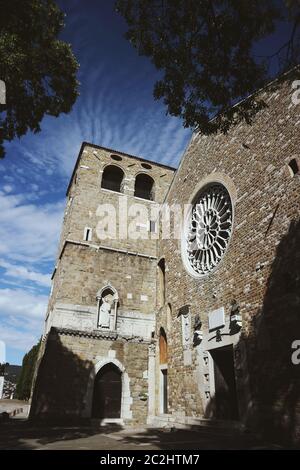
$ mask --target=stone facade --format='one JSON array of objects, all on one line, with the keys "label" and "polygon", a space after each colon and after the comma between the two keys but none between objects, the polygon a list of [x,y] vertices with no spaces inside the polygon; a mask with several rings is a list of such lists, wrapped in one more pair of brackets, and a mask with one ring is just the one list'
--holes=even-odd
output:
[{"label": "stone facade", "polygon": [[[241,122],[226,135],[220,134],[206,137],[195,134],[183,158],[167,197],[168,204],[189,204],[198,192],[208,184],[217,182],[223,184],[230,193],[233,206],[233,230],[228,249],[215,271],[201,278],[190,276],[184,265],[181,240],[163,240],[159,247],[159,257],[165,257],[166,273],[166,292],[165,305],[170,304],[172,319],[168,321],[165,308],[158,315],[156,331],[162,326],[167,330],[169,350],[169,412],[174,415],[215,417],[216,408],[214,358],[218,348],[232,347],[239,419],[243,422],[257,427],[270,437],[271,433],[289,440],[299,440],[300,418],[300,366],[291,364],[292,342],[300,336],[300,259],[299,255],[300,229],[300,173],[294,174],[288,164],[295,159],[299,164],[299,107],[292,102],[292,82],[297,76],[297,70],[261,92],[268,106],[256,116],[251,126]],[[180,308],[189,304],[191,338],[194,333],[195,316],[199,314],[202,324],[202,341],[196,345],[191,341],[187,353],[182,336]],[[225,321],[218,331],[209,327],[209,316],[219,309],[223,309]],[[233,300],[237,305],[242,327],[231,321],[234,315]]]},{"label": "stone facade", "polygon": [[148,392],[148,344],[130,337],[126,338],[121,338],[116,334],[95,333],[85,334],[72,330],[52,328],[47,340],[45,350],[39,365],[39,371],[36,381],[31,416],[47,418],[58,421],[68,419],[83,419],[92,417],[92,405],[94,381],[97,374],[105,364],[111,363],[117,366],[122,373],[121,419],[124,424],[144,423],[147,415],[147,401],[143,399]]},{"label": "stone facade", "polygon": [[[53,282],[46,319],[43,346],[40,353],[38,372],[35,384],[31,417],[38,418],[66,419],[93,418],[93,399],[95,378],[106,365],[111,365],[111,372],[118,370],[121,375],[121,404],[116,413],[121,422],[136,423],[145,423],[147,418],[149,386],[148,375],[149,360],[148,352],[155,329],[157,252],[157,234],[155,228],[150,229],[150,220],[155,225],[159,204],[163,202],[174,173],[173,169],[116,151],[83,143],[67,193],[68,197],[56,266],[53,275]],[[105,168],[110,165],[124,172],[121,185],[118,191],[102,187]],[[135,195],[135,178],[141,174],[150,176],[153,181],[151,200]],[[108,224],[113,221],[114,234],[109,228],[102,238],[98,236],[98,226],[103,208],[108,210]],[[106,313],[107,326],[101,323],[103,300],[107,296],[111,302]],[[131,227],[138,229],[136,238],[128,237],[126,231]],[[146,214],[143,219],[136,215],[137,203]],[[114,220],[111,208],[116,210]],[[144,186],[140,190],[143,196]]]},{"label": "stone facade", "polygon": [[[68,199],[57,264],[47,316],[44,347],[34,393],[33,414],[42,414],[47,369],[57,375],[51,352],[54,337],[65,353],[74,355],[76,361],[81,361],[81,374],[74,373],[73,380],[81,394],[72,398],[76,403],[61,394],[53,397],[53,405],[47,404],[46,409],[65,409],[87,417],[91,416],[90,408],[92,380],[101,365],[113,357],[128,382],[124,419],[136,422],[152,422],[154,417],[162,414],[186,422],[200,417],[238,420],[263,432],[291,441],[299,439],[300,387],[300,367],[291,363],[292,342],[300,337],[300,262],[299,253],[300,239],[299,216],[300,211],[299,106],[292,102],[292,82],[297,76],[297,69],[258,93],[268,105],[257,114],[251,124],[238,123],[225,135],[220,133],[210,136],[194,134],[174,178],[172,169],[152,163],[151,175],[156,183],[155,202],[182,207],[186,204],[194,204],[198,194],[217,184],[226,189],[230,197],[232,223],[229,242],[224,256],[218,248],[215,255],[222,260],[203,277],[188,269],[183,237],[133,240],[127,237],[101,242],[95,237],[98,203],[105,201],[116,205],[125,196],[129,207],[136,199],[133,194],[135,177],[141,170],[142,160],[88,144],[83,145],[68,191]],[[97,324],[97,291],[109,284],[119,293],[116,329],[104,334]],[[122,157],[120,164],[126,173],[123,195],[99,189],[103,172],[113,152]],[[212,210],[206,217],[206,229],[214,234],[213,220]],[[93,240],[83,241],[84,227],[92,228]],[[206,263],[214,263],[210,255],[205,255]],[[156,203],[147,201],[149,211]],[[61,375],[68,365],[60,365]],[[182,233],[187,222],[183,220]]]}]

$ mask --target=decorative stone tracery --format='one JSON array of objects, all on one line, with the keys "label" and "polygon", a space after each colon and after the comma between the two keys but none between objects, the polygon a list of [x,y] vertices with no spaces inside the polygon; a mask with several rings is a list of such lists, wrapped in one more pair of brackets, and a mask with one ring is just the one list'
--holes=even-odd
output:
[{"label": "decorative stone tracery", "polygon": [[221,183],[214,183],[203,188],[198,194],[195,199],[191,210],[186,221],[184,236],[184,258],[189,271],[193,274],[200,277],[213,271],[222,259],[228,246],[232,231],[233,221],[233,210],[230,196],[226,188]]}]

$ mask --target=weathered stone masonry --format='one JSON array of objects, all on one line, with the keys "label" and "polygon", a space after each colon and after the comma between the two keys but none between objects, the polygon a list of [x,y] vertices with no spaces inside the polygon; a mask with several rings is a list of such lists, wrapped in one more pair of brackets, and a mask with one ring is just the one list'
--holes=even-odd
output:
[{"label": "weathered stone masonry", "polygon": [[[153,422],[157,416],[188,423],[200,417],[238,420],[267,434],[291,441],[299,439],[300,393],[300,368],[291,362],[291,343],[300,336],[300,230],[299,221],[300,207],[299,106],[292,102],[292,82],[299,74],[296,69],[258,93],[268,105],[256,115],[251,125],[241,123],[235,126],[225,135],[201,136],[195,133],[173,180],[173,170],[150,162],[152,169],[141,167],[146,161],[88,144],[83,145],[68,191],[68,200],[46,323],[46,337],[33,399],[32,415],[61,414],[90,417],[92,382],[104,363],[111,360],[123,375],[121,416],[127,422]],[[151,240],[114,239],[104,243],[95,237],[97,204],[104,201],[117,205],[120,198],[127,198],[129,207],[135,201],[134,186],[136,177],[141,171],[150,174],[155,183],[155,203],[196,204],[197,197],[217,185],[229,192],[231,205],[227,250],[222,257],[218,247],[214,255],[222,259],[209,274],[197,277],[187,265],[183,239]],[[116,330],[103,332],[98,324],[99,288],[113,286],[114,306],[117,310]],[[126,172],[122,194],[100,189],[103,172],[115,153],[123,159],[116,162]],[[205,208],[204,226],[198,230],[196,221],[194,229],[201,241],[209,231],[211,240],[220,236],[218,217],[224,214]],[[47,392],[47,371],[51,371],[53,384],[59,377],[79,392],[73,396],[65,396],[59,386],[54,394]],[[92,230],[92,240],[82,240],[85,226]],[[66,362],[52,361],[55,355],[65,357]],[[149,212],[154,203],[146,200]],[[184,235],[188,221],[184,221],[182,229]]]},{"label": "weathered stone masonry", "polygon": [[[131,338],[119,338],[115,335],[80,333],[72,330],[62,329],[58,330],[52,329],[47,341],[47,347],[41,361],[35,389],[38,399],[33,401],[32,416],[40,416],[54,420],[85,418],[91,418],[94,379],[97,373],[104,364],[112,363],[122,368],[123,392],[121,410],[121,417],[124,423],[132,424],[144,421],[147,414],[147,401],[142,400],[144,394],[148,392],[147,370],[148,358],[148,344],[139,342]],[[126,363],[126,368],[121,366]]]},{"label": "weathered stone masonry", "polygon": [[[148,395],[152,393],[149,379],[149,350],[155,328],[156,296],[157,240],[149,236],[150,224],[141,223],[140,230],[144,235],[141,239],[119,238],[119,233],[122,211],[126,207],[129,213],[134,204],[140,203],[149,211],[149,220],[155,221],[155,212],[151,212],[164,198],[174,173],[173,169],[108,149],[87,144],[83,144],[68,190],[68,196],[57,262],[53,276],[53,284],[46,317],[44,342],[41,354],[30,416],[37,418],[68,419],[88,418],[119,419],[124,423],[145,423],[148,415]],[[109,204],[116,208],[116,223],[117,233],[101,241],[97,235],[97,225],[100,218],[98,208]],[[94,384],[99,376],[99,387],[105,387],[101,381],[101,375],[108,365],[112,389],[107,390],[102,409],[95,412],[96,391]],[[105,169],[111,165],[124,173],[121,187],[117,191],[102,188]],[[153,178],[152,200],[135,196],[136,177],[142,174]],[[110,397],[116,387],[120,387],[120,407],[109,415]],[[105,297],[110,301],[107,326],[101,325],[101,306]],[[110,221],[114,214],[109,213]],[[117,383],[119,375],[121,384]],[[116,185],[115,181],[107,182]],[[143,196],[144,187],[140,190]],[[134,223],[129,216],[129,222]]]},{"label": "weathered stone masonry", "polygon": [[[230,193],[234,209],[234,227],[228,250],[217,269],[206,277],[197,279],[188,274],[183,265],[180,240],[165,240],[159,246],[160,257],[165,257],[166,269],[166,303],[171,303],[172,319],[168,330],[169,346],[169,406],[171,414],[191,416],[214,416],[213,375],[210,363],[214,358],[206,351],[229,344],[233,345],[239,417],[244,422],[258,425],[261,431],[274,432],[281,436],[284,429],[286,439],[296,439],[299,432],[300,369],[291,363],[291,342],[299,336],[300,328],[300,267],[299,250],[300,178],[299,173],[293,176],[288,165],[294,158],[299,162],[299,107],[292,103],[292,84],[295,74],[291,74],[273,87],[260,92],[268,106],[257,115],[252,125],[239,124],[226,135],[220,134],[208,137],[195,135],[183,158],[167,197],[167,203],[189,203],[197,192],[209,182],[221,182]],[[197,313],[202,321],[203,340],[200,346],[191,347],[191,357],[185,362],[178,310],[185,304],[190,304],[191,325]],[[224,307],[226,324],[221,330],[221,340],[216,342],[215,333],[208,330],[208,313]],[[242,317],[242,330],[234,334],[230,333],[229,324],[233,300],[237,301]],[[158,326],[165,321],[164,316],[157,318]]]}]

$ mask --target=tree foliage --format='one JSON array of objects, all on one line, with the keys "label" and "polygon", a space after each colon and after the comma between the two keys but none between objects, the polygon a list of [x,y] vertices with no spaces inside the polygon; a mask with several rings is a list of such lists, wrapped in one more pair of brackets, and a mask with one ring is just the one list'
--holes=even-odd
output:
[{"label": "tree foliage", "polygon": [[41,341],[32,347],[30,351],[24,356],[22,363],[22,368],[21,373],[18,380],[16,388],[16,398],[23,400],[27,400],[30,398],[33,379],[37,360]]},{"label": "tree foliage", "polygon": [[[236,103],[262,86],[268,78],[267,61],[257,60],[253,52],[253,47],[258,41],[272,33],[275,29],[276,21],[283,17],[283,9],[279,1],[269,0],[116,0],[116,8],[128,23],[127,39],[138,49],[140,54],[150,58],[157,69],[162,70],[162,78],[155,84],[154,98],[163,100],[169,114],[182,117],[185,127],[197,128],[205,134],[219,130],[227,131],[230,125],[237,120],[244,119],[249,122],[254,113],[265,105],[253,96],[235,108],[231,107]],[[299,13],[299,0],[288,0],[294,16]]]},{"label": "tree foliage", "polygon": [[0,377],[4,376],[5,374],[6,367],[10,364],[7,363],[0,363]]},{"label": "tree foliage", "polygon": [[57,38],[64,25],[64,15],[53,0],[0,0],[0,79],[6,83],[6,104],[0,106],[0,158],[5,155],[3,143],[23,135],[29,130],[36,132],[40,131],[40,123],[45,115],[58,116],[61,112],[68,113],[71,109],[78,95],[78,83],[76,79],[78,64],[72,52],[70,45]]}]

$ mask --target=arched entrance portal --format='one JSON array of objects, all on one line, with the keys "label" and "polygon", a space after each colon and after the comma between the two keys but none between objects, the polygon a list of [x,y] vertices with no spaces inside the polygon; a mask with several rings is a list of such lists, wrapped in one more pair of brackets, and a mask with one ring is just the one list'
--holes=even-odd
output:
[{"label": "arched entrance portal", "polygon": [[92,417],[97,418],[108,419],[112,418],[117,419],[121,417],[121,407],[122,385],[122,374],[118,367],[111,363],[108,363],[100,369],[96,376],[94,384],[94,388],[92,410]]}]

